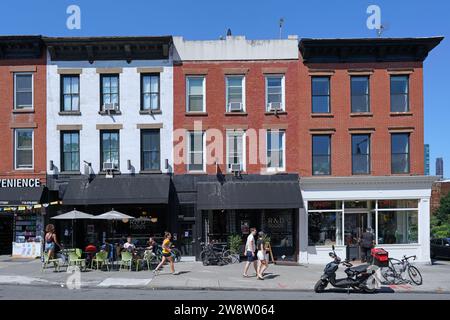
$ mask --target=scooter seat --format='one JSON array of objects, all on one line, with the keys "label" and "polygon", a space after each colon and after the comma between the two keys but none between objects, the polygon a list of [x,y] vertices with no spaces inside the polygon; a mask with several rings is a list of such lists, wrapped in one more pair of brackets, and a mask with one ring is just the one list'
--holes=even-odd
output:
[{"label": "scooter seat", "polygon": [[364,265],[361,265],[349,268],[349,270],[353,271],[354,272],[361,273],[367,271],[368,265],[366,264],[362,264]]}]

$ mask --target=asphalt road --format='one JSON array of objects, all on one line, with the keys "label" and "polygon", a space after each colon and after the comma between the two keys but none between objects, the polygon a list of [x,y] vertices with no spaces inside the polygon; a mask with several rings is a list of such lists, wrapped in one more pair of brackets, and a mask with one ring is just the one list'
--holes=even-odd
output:
[{"label": "asphalt road", "polygon": [[93,289],[70,290],[65,288],[59,288],[43,286],[5,285],[0,285],[0,300],[17,300],[15,299],[41,300],[45,297],[45,300],[114,300],[144,300],[148,299],[155,300],[245,300],[254,299],[255,301],[274,300],[324,300],[414,300],[418,299],[423,300],[450,300],[450,294],[412,293],[398,293],[388,292],[372,294],[360,294],[352,293],[348,295],[346,291],[328,292],[321,294],[317,294],[313,292],[283,292],[279,291],[275,292],[267,291],[243,291],[183,290],[116,289],[112,288],[104,289],[99,288]]}]

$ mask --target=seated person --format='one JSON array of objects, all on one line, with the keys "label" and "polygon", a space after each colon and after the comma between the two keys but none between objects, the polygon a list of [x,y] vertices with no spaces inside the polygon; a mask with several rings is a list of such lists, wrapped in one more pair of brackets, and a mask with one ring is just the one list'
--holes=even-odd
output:
[{"label": "seated person", "polygon": [[131,237],[127,237],[127,242],[123,245],[123,249],[131,252],[135,251],[136,248],[132,241],[132,238]]}]

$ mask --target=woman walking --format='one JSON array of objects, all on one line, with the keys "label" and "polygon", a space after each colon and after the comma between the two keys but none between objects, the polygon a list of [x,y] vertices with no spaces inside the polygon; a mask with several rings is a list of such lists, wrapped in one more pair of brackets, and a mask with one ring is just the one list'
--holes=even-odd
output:
[{"label": "woman walking", "polygon": [[257,247],[258,252],[257,253],[258,262],[257,277],[258,280],[264,280],[264,271],[267,270],[268,266],[268,259],[266,251],[266,245],[264,239],[264,234],[261,230],[258,234]]},{"label": "woman walking", "polygon": [[54,259],[55,252],[57,244],[60,249],[62,247],[61,246],[57,239],[56,233],[55,232],[55,228],[53,224],[48,224],[45,229],[46,232],[45,237],[45,252],[47,252],[49,260],[50,259]]},{"label": "woman walking", "polygon": [[165,232],[164,236],[164,240],[162,246],[162,260],[158,265],[153,272],[156,274],[160,267],[163,266],[167,259],[167,261],[169,261],[170,266],[171,274],[175,274],[174,263],[173,258],[171,252],[172,251],[171,246],[171,240],[172,236],[170,232]]}]

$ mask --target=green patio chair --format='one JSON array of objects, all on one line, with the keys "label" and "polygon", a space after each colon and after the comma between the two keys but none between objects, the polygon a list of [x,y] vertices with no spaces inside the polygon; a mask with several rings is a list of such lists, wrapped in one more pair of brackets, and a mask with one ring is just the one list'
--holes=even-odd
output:
[{"label": "green patio chair", "polygon": [[79,259],[80,258],[81,260],[82,254],[82,250],[80,248],[76,248],[78,249],[75,249],[75,252]]},{"label": "green patio chair", "polygon": [[121,259],[119,262],[119,271],[126,267],[131,271],[133,259],[132,254],[129,252],[125,251],[121,253]]},{"label": "green patio chair", "polygon": [[44,260],[42,264],[41,272],[44,272],[47,267],[49,264],[53,264],[55,270],[53,271],[58,272],[60,271],[61,264],[61,260],[57,258],[49,259],[48,251],[43,253],[44,257]]},{"label": "green patio chair", "polygon": [[96,252],[95,258],[92,259],[91,265],[91,269],[93,269],[94,262],[96,266],[96,270],[98,270],[100,264],[100,269],[102,269],[102,268],[105,264],[107,269],[109,272],[109,265],[108,254],[107,252],[103,250],[97,253]]},{"label": "green patio chair", "polygon": [[150,251],[146,250],[144,254],[143,259],[138,259],[137,262],[137,270],[140,263],[142,261],[147,264],[147,268],[150,272],[152,269],[152,263],[159,263],[158,259],[156,255],[151,253]]},{"label": "green patio chair", "polygon": [[77,266],[81,269],[85,269],[86,267],[86,260],[79,257],[75,251],[73,252],[69,252],[68,255],[68,266]]}]

